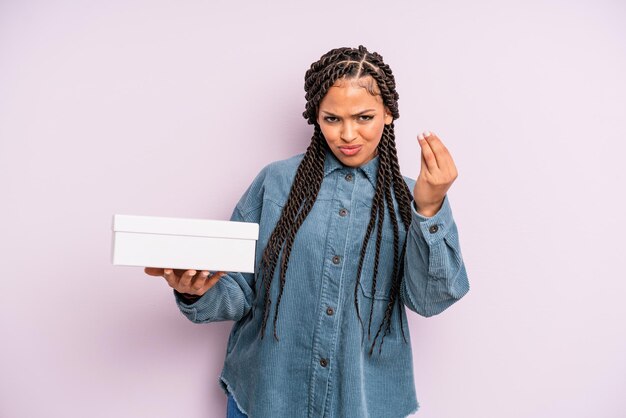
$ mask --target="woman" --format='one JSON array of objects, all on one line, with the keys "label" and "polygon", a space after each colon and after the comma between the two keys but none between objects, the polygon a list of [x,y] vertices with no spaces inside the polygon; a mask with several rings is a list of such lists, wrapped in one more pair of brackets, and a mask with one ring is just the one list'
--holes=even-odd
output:
[{"label": "woman", "polygon": [[394,76],[380,55],[362,47],[333,49],[312,64],[305,76],[306,106],[303,116],[315,129],[306,153],[264,167],[235,207],[231,220],[260,223],[256,274],[184,271],[146,268],[148,274],[165,277],[174,292],[180,310],[191,320],[199,323],[226,320],[236,320],[227,345],[225,364],[219,382],[229,397],[228,417],[403,417],[417,410],[409,333],[404,306],[426,317],[440,313],[470,290],[460,250],[457,232],[446,193],[458,174],[448,151],[436,135],[427,132],[417,137],[421,150],[421,170],[417,181],[401,176],[397,159],[393,121],[399,117]]}]

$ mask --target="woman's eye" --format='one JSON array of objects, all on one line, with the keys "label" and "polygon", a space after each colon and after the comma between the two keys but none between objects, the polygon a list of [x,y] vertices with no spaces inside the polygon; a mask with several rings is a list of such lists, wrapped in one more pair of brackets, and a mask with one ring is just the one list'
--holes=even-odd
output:
[{"label": "woman's eye", "polygon": [[369,121],[373,119],[375,117],[371,115],[360,115],[359,118],[359,120],[364,121]]},{"label": "woman's eye", "polygon": [[336,117],[328,116],[327,116],[323,119],[327,122],[332,123],[337,121],[338,120]]}]

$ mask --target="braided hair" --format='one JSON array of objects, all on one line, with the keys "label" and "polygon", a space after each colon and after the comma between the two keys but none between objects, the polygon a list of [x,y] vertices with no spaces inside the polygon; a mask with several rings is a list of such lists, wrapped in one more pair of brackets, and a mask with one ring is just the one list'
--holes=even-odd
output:
[{"label": "braided hair", "polygon": [[[261,333],[263,339],[270,312],[270,287],[280,257],[279,281],[280,287],[274,310],[274,337],[277,341],[276,325],[292,246],[297,232],[314,205],[323,180],[325,155],[327,144],[317,120],[319,105],[331,86],[341,79],[358,79],[369,76],[375,81],[378,92],[372,84],[366,86],[371,95],[379,94],[394,120],[399,117],[397,101],[399,96],[395,89],[395,80],[390,67],[383,62],[382,56],[374,52],[368,52],[364,46],[356,48],[336,48],[326,53],[306,71],[304,83],[306,103],[303,116],[314,128],[311,141],[298,168],[284,208],[263,252],[260,269],[263,298],[263,319]],[[376,290],[383,221],[387,212],[390,218],[394,237],[393,241],[394,251],[392,281],[388,304],[369,351],[370,357],[378,339],[382,335],[379,348],[380,354],[384,338],[391,330],[391,318],[395,305],[401,314],[402,305],[399,299],[406,243],[400,248],[398,221],[402,221],[408,231],[411,220],[411,193],[400,172],[395,142],[393,122],[385,126],[378,147],[379,165],[370,218],[361,248],[354,294],[354,302],[358,318],[365,336],[364,326],[359,307],[358,292],[365,254],[372,234],[376,228],[375,254],[372,285],[372,295]],[[374,303],[370,307],[367,334],[370,341],[372,332],[371,327]],[[400,314],[400,326],[405,343],[406,341],[402,319]],[[398,202],[399,218],[394,207],[393,197]]]}]

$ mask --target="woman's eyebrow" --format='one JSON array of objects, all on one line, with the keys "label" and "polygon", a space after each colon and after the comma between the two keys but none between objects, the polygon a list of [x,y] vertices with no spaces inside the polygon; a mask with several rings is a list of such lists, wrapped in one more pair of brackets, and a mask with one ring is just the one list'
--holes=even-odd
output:
[{"label": "woman's eyebrow", "polygon": [[[368,112],[372,112],[376,110],[374,109],[368,109],[361,111],[351,116],[358,116]],[[334,114],[325,110],[322,110],[322,112],[328,115],[336,117],[338,116]]]}]

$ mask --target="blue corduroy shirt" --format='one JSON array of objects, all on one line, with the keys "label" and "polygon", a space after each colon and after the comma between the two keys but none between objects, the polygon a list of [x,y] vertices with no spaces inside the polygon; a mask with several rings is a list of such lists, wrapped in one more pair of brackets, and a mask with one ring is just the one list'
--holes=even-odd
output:
[{"label": "blue corduroy shirt", "polygon": [[[187,318],[196,323],[230,320],[235,321],[228,341],[225,362],[219,381],[224,390],[233,395],[240,409],[251,418],[318,418],[368,418],[405,417],[418,409],[414,383],[412,356],[405,306],[423,316],[438,315],[468,292],[469,284],[461,253],[457,231],[447,195],[437,214],[429,218],[420,216],[412,202],[412,218],[408,233],[400,220],[400,245],[407,239],[400,299],[403,309],[393,309],[390,333],[386,336],[380,353],[377,345],[370,357],[371,340],[367,334],[370,308],[373,303],[372,339],[379,327],[389,300],[393,262],[393,229],[387,213],[384,221],[376,292],[371,291],[376,237],[373,232],[365,257],[358,292],[359,308],[365,327],[365,335],[357,318],[354,297],[360,250],[369,220],[379,161],[378,156],[359,168],[346,167],[327,149],[323,180],[316,202],[298,232],[292,248],[276,329],[279,341],[273,337],[274,304],[279,291],[278,266],[272,283],[270,313],[264,338],[259,339],[263,315],[263,294],[256,274],[229,272],[199,299],[190,304],[176,294],[177,305]],[[256,264],[258,269],[263,251],[285,205],[297,168],[303,157],[302,153],[289,159],[270,163],[259,173],[235,207],[231,220],[260,223],[260,230],[256,250]],[[404,177],[410,191],[414,188],[415,180]],[[406,340],[402,336],[399,320],[403,323]]]}]

